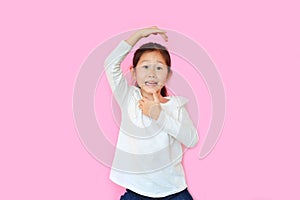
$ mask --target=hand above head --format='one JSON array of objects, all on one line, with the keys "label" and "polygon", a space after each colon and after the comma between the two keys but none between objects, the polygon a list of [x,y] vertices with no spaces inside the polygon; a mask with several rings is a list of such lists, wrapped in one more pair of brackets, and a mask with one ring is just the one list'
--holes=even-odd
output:
[{"label": "hand above head", "polygon": [[138,30],[127,39],[126,42],[132,46],[133,46],[142,38],[148,37],[149,36],[153,34],[153,35],[157,35],[158,33],[167,43],[168,39],[168,36],[166,35],[166,31],[161,29],[156,26],[152,26],[152,27],[140,29]]},{"label": "hand above head", "polygon": [[166,41],[168,41],[168,38],[166,34],[166,31],[158,28],[157,26],[152,26],[152,27],[139,30],[138,32],[140,33],[142,37],[147,37],[152,34],[156,35],[158,34]]}]

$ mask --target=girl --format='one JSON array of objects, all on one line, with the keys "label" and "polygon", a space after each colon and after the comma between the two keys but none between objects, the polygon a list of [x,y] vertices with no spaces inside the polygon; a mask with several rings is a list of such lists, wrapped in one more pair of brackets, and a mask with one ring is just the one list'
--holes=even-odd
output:
[{"label": "girl", "polygon": [[105,61],[106,74],[116,100],[121,108],[122,114],[122,118],[117,145],[110,175],[110,179],[117,184],[126,188],[125,194],[121,196],[121,200],[156,199],[193,200],[189,192],[188,193],[182,162],[182,144],[186,147],[192,147],[196,145],[198,141],[198,134],[193,124],[185,107],[187,99],[177,96],[167,96],[167,91],[165,85],[172,75],[170,54],[164,46],[156,43],[148,43],[143,45],[134,53],[133,64],[130,68],[132,77],[136,82],[135,86],[128,85],[120,67],[121,63],[133,47],[139,40],[152,34],[162,36],[166,42],[168,38],[165,31],[155,26],[138,30],[126,40],[122,40],[119,44],[110,54]]}]

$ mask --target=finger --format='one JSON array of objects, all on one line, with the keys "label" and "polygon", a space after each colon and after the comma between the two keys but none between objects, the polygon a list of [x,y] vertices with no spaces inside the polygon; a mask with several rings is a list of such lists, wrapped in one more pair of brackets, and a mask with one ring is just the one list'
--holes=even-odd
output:
[{"label": "finger", "polygon": [[145,104],[143,102],[139,102],[139,106],[143,106]]},{"label": "finger", "polygon": [[155,103],[159,103],[159,98],[157,92],[154,92],[153,95],[154,101]]},{"label": "finger", "polygon": [[161,36],[167,43],[168,39],[168,35],[167,37],[166,32],[162,32],[164,33],[160,33]]},{"label": "finger", "polygon": [[165,31],[161,29],[156,26],[153,26],[149,28],[153,30],[151,31],[155,31],[156,33],[160,33],[165,32]]},{"label": "finger", "polygon": [[144,103],[148,102],[149,100],[143,97],[141,101]]},{"label": "finger", "polygon": [[153,30],[151,31],[154,31],[156,33],[166,33],[166,31],[157,27],[158,26],[153,26],[149,28]]},{"label": "finger", "polygon": [[164,30],[160,29],[156,29],[156,31],[157,33],[166,35],[167,32]]}]

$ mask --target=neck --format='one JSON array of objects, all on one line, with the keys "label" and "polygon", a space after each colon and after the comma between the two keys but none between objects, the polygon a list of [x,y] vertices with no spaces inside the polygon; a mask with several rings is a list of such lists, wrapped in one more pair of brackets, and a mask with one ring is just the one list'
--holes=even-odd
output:
[{"label": "neck", "polygon": [[[142,90],[141,89],[141,93],[142,97],[152,101],[154,101],[153,94],[152,93],[148,93]],[[159,100],[161,95],[159,92]]]},{"label": "neck", "polygon": [[[152,93],[148,93],[142,90],[141,89],[141,93],[142,97],[147,99],[151,101],[154,101],[153,95]],[[161,103],[165,103],[169,101],[169,100],[163,97],[160,93],[160,92],[159,90],[158,95],[159,100]]]}]

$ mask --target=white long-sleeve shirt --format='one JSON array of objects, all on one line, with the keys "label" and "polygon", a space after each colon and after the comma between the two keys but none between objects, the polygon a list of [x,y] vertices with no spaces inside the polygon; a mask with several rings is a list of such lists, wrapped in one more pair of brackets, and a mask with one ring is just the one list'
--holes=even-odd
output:
[{"label": "white long-sleeve shirt", "polygon": [[162,197],[182,191],[187,187],[183,167],[181,163],[183,151],[182,144],[186,147],[194,147],[198,141],[198,134],[193,124],[185,107],[187,99],[177,96],[165,97],[170,100],[165,103],[161,103],[161,112],[159,118],[155,120],[143,115],[138,102],[142,97],[139,87],[128,85],[120,67],[121,63],[132,48],[126,41],[121,41],[105,60],[105,69],[107,77],[115,98],[121,108],[122,116],[117,145],[110,175],[110,179],[117,184],[122,186],[142,195],[150,197]]}]

